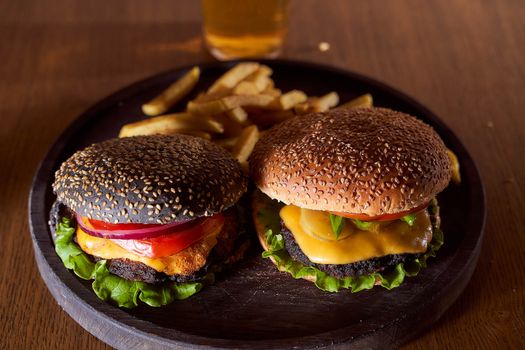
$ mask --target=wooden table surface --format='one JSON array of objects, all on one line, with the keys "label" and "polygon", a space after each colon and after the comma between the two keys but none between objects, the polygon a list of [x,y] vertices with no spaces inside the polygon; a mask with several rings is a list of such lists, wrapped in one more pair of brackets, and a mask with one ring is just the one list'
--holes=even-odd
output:
[{"label": "wooden table surface", "polygon": [[[405,347],[418,349],[439,348],[525,348],[525,231],[525,147],[523,143],[525,136],[525,4],[521,1],[432,0],[364,1],[302,1],[293,3],[290,30],[283,57],[318,62],[356,71],[386,82],[413,96],[438,114],[465,143],[479,166],[486,188],[488,211],[485,239],[478,266],[465,292],[433,328]],[[94,1],[16,1],[0,0],[0,154],[0,208],[3,218],[0,222],[1,241],[0,286],[0,349],[102,349],[108,347],[85,331],[57,306],[40,277],[34,261],[27,219],[27,198],[32,177],[38,163],[57,136],[80,113],[101,98],[134,81],[174,67],[212,60],[203,47],[200,32],[201,23],[199,1]],[[330,43],[330,50],[321,53],[318,48],[320,42]]]}]

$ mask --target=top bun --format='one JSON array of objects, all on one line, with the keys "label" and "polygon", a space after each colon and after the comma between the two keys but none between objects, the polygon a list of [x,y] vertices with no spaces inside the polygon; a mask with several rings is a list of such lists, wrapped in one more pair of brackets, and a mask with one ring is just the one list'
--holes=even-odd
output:
[{"label": "top bun", "polygon": [[250,171],[253,179],[260,190],[272,198],[307,209],[362,214],[372,216],[398,213],[412,209],[426,203],[447,186],[451,172],[447,149],[437,133],[429,126],[410,115],[384,108],[356,108],[352,109],[337,109],[326,112],[294,117],[270,129],[256,145],[250,159]]},{"label": "top bun", "polygon": [[113,223],[137,223],[164,224],[179,220],[212,215],[222,211],[236,203],[247,189],[247,181],[238,162],[224,149],[204,139],[182,135],[155,135],[113,139],[92,145],[74,154],[64,162],[56,173],[53,189],[58,199],[81,216]]}]

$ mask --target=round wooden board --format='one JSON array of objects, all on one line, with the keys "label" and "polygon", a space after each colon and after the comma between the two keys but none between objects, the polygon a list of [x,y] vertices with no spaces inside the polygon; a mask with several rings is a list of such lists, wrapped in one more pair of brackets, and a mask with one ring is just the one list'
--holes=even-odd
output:
[{"label": "round wooden board", "polygon": [[[29,218],[36,259],[42,278],[61,307],[85,329],[106,343],[119,349],[140,348],[228,348],[257,349],[334,347],[377,348],[398,346],[426,329],[442,315],[464,289],[476,265],[482,240],[485,217],[484,191],[479,174],[471,157],[456,136],[430,111],[419,103],[390,87],[358,74],[308,63],[274,60],[262,62],[272,67],[276,86],[284,91],[301,88],[309,95],[318,96],[336,90],[344,102],[364,93],[372,93],[376,106],[383,106],[407,112],[420,118],[435,128],[449,148],[455,152],[460,161],[463,181],[460,185],[451,184],[438,198],[441,209],[445,242],[437,257],[429,259],[429,267],[414,278],[407,278],[402,286],[390,291],[377,287],[371,290],[353,294],[346,290],[336,294],[321,292],[313,284],[279,272],[270,262],[260,257],[260,247],[254,247],[246,259],[231,270],[219,276],[216,282],[188,300],[175,302],[164,308],[151,308],[143,305],[131,310],[120,309],[98,299],[91,289],[90,282],[82,281],[65,268],[55,253],[47,222],[51,203],[55,200],[51,189],[54,173],[60,163],[77,150],[95,142],[115,137],[123,124],[144,118],[139,107],[187,71],[188,67],[163,73],[134,84],[102,100],[79,117],[59,138],[43,160],[35,176],[29,200]],[[237,62],[201,64],[202,77],[192,97]],[[174,107],[174,111],[183,110],[186,100]]]}]

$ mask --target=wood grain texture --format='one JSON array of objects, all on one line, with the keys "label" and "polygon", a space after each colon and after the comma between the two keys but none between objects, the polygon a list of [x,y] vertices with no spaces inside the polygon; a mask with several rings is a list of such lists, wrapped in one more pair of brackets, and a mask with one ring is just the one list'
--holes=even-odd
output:
[{"label": "wood grain texture", "polygon": [[[329,6],[313,0],[294,2],[289,38],[283,57],[314,61],[351,69],[387,82],[419,100],[439,115],[465,143],[479,166],[487,190],[488,216],[485,241],[478,266],[467,289],[456,303],[430,331],[405,346],[414,349],[443,348],[523,348],[525,327],[525,275],[521,266],[525,258],[525,237],[522,232],[525,222],[525,167],[522,161],[525,121],[522,101],[525,90],[525,68],[522,63],[525,52],[525,7],[521,1],[417,0],[383,1],[331,1]],[[2,282],[0,286],[0,348],[66,348],[103,349],[108,347],[84,331],[57,306],[39,276],[34,262],[26,218],[27,196],[31,178],[39,161],[53,141],[74,118],[96,101],[122,86],[152,74],[178,66],[211,59],[201,46],[198,1],[66,1],[1,1],[0,5],[0,159],[5,163],[0,169],[0,209],[3,215],[0,225],[3,246],[0,252]],[[330,51],[320,52],[317,48],[320,41],[330,42]]]}]

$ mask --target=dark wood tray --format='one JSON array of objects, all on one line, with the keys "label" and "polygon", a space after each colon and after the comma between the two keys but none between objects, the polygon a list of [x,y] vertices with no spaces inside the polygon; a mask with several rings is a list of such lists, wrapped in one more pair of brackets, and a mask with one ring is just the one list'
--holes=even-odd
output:
[{"label": "dark wood tray", "polygon": [[[414,278],[408,278],[402,286],[391,291],[379,288],[355,294],[345,291],[335,294],[322,292],[304,280],[294,280],[288,275],[280,272],[267,260],[261,259],[258,245],[235,269],[220,276],[216,282],[188,300],[176,302],[164,308],[139,307],[131,310],[119,309],[98,299],[91,289],[90,283],[79,279],[64,267],[55,252],[47,223],[50,206],[54,198],[51,189],[54,173],[60,163],[77,150],[94,142],[115,137],[123,124],[143,118],[139,107],[184,73],[189,67],[169,71],[131,85],[101,101],[81,115],[58,139],[40,165],[34,179],[29,200],[29,218],[36,259],[42,277],[58,304],[85,329],[106,343],[117,348],[231,348],[254,349],[339,347],[379,348],[396,346],[412,338],[435,322],[463,291],[473,272],[480,251],[485,217],[484,191],[476,166],[465,148],[451,130],[424,106],[387,85],[354,73],[308,63],[274,60],[263,62],[272,67],[277,87],[285,91],[296,87],[311,95],[319,95],[335,90],[344,102],[366,92],[373,94],[375,104],[407,112],[419,117],[435,128],[449,148],[458,155],[464,180],[461,185],[451,185],[438,197],[442,212],[445,243],[437,257],[429,259],[429,267]],[[195,91],[202,90],[236,62],[201,64],[202,78]],[[187,101],[182,101],[174,110],[181,110]]]}]

